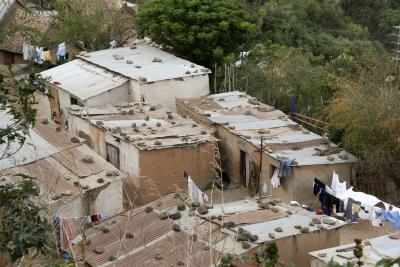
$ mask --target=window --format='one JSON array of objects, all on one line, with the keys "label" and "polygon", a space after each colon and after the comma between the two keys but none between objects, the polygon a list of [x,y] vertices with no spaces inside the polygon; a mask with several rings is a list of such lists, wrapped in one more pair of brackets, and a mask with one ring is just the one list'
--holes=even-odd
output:
[{"label": "window", "polygon": [[70,99],[71,105],[78,105],[78,99],[74,97],[71,96]]}]

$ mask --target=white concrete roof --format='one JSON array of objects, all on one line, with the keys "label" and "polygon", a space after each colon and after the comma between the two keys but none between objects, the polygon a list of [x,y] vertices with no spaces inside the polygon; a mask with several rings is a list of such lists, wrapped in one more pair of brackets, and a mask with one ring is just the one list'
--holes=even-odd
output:
[{"label": "white concrete roof", "polygon": [[[363,244],[363,255],[361,259],[364,264],[363,266],[370,267],[374,267],[381,259],[388,258],[394,259],[400,256],[400,240],[391,239],[388,235],[384,235],[379,237],[367,240],[371,243],[371,245]],[[355,263],[356,261],[354,256],[353,251],[354,244],[350,244],[312,252],[308,253],[315,259],[317,259],[322,262],[328,264],[331,260],[336,263],[342,264],[346,264],[349,260],[345,258],[352,258],[351,262]],[[337,252],[338,249],[345,249],[348,248],[348,251],[341,252]],[[321,257],[322,253],[326,253],[326,257]]]},{"label": "white concrete roof", "polygon": [[84,101],[92,97],[96,96],[120,86],[127,82],[127,78],[112,72],[108,71],[104,68],[98,67],[83,60],[78,59],[62,65],[42,72],[41,75],[45,78],[49,78],[51,83],[57,82],[61,83],[57,87],[62,89]]},{"label": "white concrete roof", "polygon": [[[189,61],[179,58],[158,48],[146,45],[137,45],[135,49],[128,47],[124,47],[120,48],[103,50],[89,53],[89,56],[80,56],[81,59],[92,63],[135,80],[140,81],[139,77],[145,77],[146,81],[141,80],[140,83],[152,82],[177,78],[180,78],[207,74],[211,72],[210,70],[198,65],[194,64]],[[162,62],[153,62],[154,57],[162,60]],[[132,61],[132,64],[127,64],[127,60]],[[140,68],[135,67],[140,65]],[[120,59],[115,59],[119,57]]]},{"label": "white concrete roof", "polygon": [[265,104],[261,103],[244,92],[234,91],[216,94],[201,98],[183,99],[178,99],[179,103],[183,104],[187,107],[206,117],[210,121],[223,127],[229,131],[257,147],[261,146],[261,137],[263,137],[263,144],[268,146],[265,153],[278,160],[285,158],[295,159],[299,166],[326,164],[349,163],[356,162],[358,158],[346,152],[348,157],[343,159],[339,157],[339,152],[325,156],[318,156],[317,149],[324,151],[337,146],[331,143],[330,147],[322,145],[323,137],[307,130],[297,123],[289,118],[285,113]]},{"label": "white concrete roof", "polygon": [[[6,144],[0,145],[0,155],[6,154],[13,154],[9,157],[6,157],[0,160],[0,170],[1,170],[21,165],[30,163],[35,161],[49,156],[60,151],[57,148],[48,142],[33,130],[29,130],[29,135],[26,135],[26,140],[21,148],[18,142],[12,142],[8,148]],[[4,112],[3,110],[0,114],[0,128],[4,128],[12,123],[12,117]]]},{"label": "white concrete roof", "polygon": [[[319,145],[321,146],[306,147],[299,150],[291,150],[293,149],[286,150],[270,153],[272,157],[281,158],[285,158],[296,159],[298,165],[302,166],[313,165],[326,164],[345,163],[349,163],[356,162],[357,158],[353,155],[347,152],[348,158],[346,159],[339,158],[339,154],[332,154],[328,156],[319,156],[314,154],[317,152],[315,148],[325,149],[328,148],[324,145]],[[328,157],[333,157],[333,160],[328,160]]]}]

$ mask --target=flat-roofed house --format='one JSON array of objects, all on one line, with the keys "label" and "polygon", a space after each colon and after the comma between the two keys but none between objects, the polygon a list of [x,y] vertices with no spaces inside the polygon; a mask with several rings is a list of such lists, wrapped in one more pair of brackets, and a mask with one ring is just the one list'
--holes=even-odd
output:
[{"label": "flat-roofed house", "polygon": [[[300,125],[290,119],[282,112],[260,102],[244,93],[238,91],[207,96],[202,98],[182,99],[177,99],[177,113],[190,117],[195,121],[208,126],[216,131],[216,137],[220,140],[219,145],[224,169],[227,173],[232,183],[246,186],[252,194],[261,191],[281,198],[285,200],[295,200],[307,203],[317,203],[318,199],[312,194],[312,186],[314,177],[330,185],[333,172],[337,173],[341,178],[349,183],[353,173],[353,166],[356,162],[356,158],[339,147],[320,136],[305,129]],[[291,162],[290,166],[287,166],[291,173],[291,177],[284,177],[280,179],[281,187],[274,189],[271,185],[271,179],[285,159]],[[263,153],[260,155],[261,137],[263,138]],[[261,184],[258,180],[261,165]]]},{"label": "flat-roofed house", "polygon": [[[78,217],[102,213],[107,216],[112,216],[123,211],[123,174],[112,165],[98,155],[85,144],[83,139],[73,138],[66,132],[50,121],[43,120],[38,122],[34,128],[29,131],[24,144],[20,147],[19,142],[14,142],[9,145],[5,144],[0,145],[0,153],[6,156],[0,160],[0,171],[1,183],[11,183],[18,184],[22,180],[21,174],[34,178],[40,188],[40,195],[37,199],[49,208],[50,216],[71,217]],[[0,127],[5,127],[12,122],[12,118],[4,112],[0,112]]]},{"label": "flat-roofed house", "polygon": [[48,78],[53,98],[51,102],[52,115],[61,120],[64,109],[72,105],[91,106],[132,102],[146,102],[163,105],[163,106],[175,111],[175,98],[182,97],[198,97],[209,94],[209,76],[210,70],[175,56],[158,48],[143,44],[135,46],[104,50],[88,53],[81,53],[76,60],[45,71],[41,73],[43,77]]},{"label": "flat-roofed house", "polygon": [[146,203],[166,194],[187,188],[187,181],[182,174],[186,171],[200,188],[204,188],[215,179],[215,167],[217,139],[213,137],[208,129],[197,124],[191,119],[183,118],[170,110],[157,105],[150,105],[143,103],[131,103],[123,105],[111,105],[91,107],[72,106],[68,111],[69,130],[71,134],[86,139],[86,143],[96,152],[130,177],[139,191],[136,203]]}]

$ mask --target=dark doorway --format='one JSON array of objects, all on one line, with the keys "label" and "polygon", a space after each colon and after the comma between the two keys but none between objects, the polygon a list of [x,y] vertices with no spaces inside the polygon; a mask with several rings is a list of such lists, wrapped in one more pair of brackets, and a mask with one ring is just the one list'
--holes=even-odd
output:
[{"label": "dark doorway", "polygon": [[119,151],[119,148],[112,145],[108,143],[106,143],[106,160],[112,164],[117,168],[120,169]]}]

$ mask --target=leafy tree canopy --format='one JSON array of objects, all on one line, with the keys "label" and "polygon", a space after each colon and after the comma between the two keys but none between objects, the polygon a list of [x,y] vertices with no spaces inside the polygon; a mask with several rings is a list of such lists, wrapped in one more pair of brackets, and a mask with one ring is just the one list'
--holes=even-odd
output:
[{"label": "leafy tree canopy", "polygon": [[257,34],[257,27],[252,21],[250,15],[237,5],[236,0],[148,0],[139,12],[138,21],[142,34],[150,37],[157,43],[164,46],[172,47],[179,56],[186,58],[195,62],[209,67],[214,65],[214,62],[222,62],[230,55],[236,55],[241,51],[248,49]]},{"label": "leafy tree canopy", "polygon": [[48,43],[52,45],[65,41],[69,43],[75,44],[79,43],[87,49],[92,50],[104,49],[109,47],[109,42],[113,39],[122,44],[132,36],[132,31],[135,27],[132,17],[128,14],[124,8],[116,4],[117,1],[99,0],[87,0],[83,1],[77,0],[71,0],[67,1],[61,0],[54,0],[52,6],[58,13],[46,36],[44,43]]},{"label": "leafy tree canopy", "polygon": [[0,252],[7,253],[13,262],[28,254],[30,249],[34,248],[43,253],[47,253],[48,251],[51,238],[51,225],[46,218],[39,214],[44,209],[40,204],[31,198],[39,195],[39,187],[34,183],[32,179],[24,175],[18,174],[23,180],[22,184],[16,185],[2,181],[0,185]]}]

